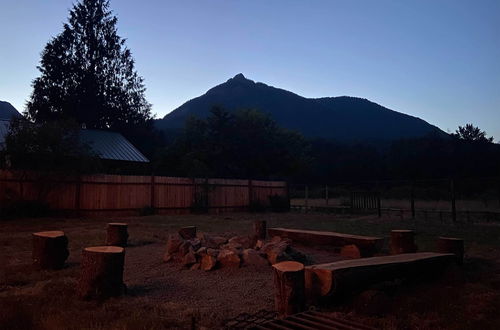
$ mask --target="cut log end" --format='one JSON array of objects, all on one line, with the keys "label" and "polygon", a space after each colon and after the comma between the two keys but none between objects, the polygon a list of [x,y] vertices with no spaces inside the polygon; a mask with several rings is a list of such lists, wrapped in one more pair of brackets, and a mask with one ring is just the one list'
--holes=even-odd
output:
[{"label": "cut log end", "polygon": [[285,262],[280,262],[273,265],[272,266],[272,267],[281,272],[295,272],[304,270],[304,265],[301,263],[293,261],[283,261]]},{"label": "cut log end", "polygon": [[65,236],[65,233],[62,231],[46,231],[42,232],[37,232],[32,234],[32,235],[40,237],[56,238],[57,237]]},{"label": "cut log end", "polygon": [[124,252],[124,248],[116,246],[97,246],[93,247],[90,247],[84,248],[84,251],[88,252],[101,253],[122,253]]}]

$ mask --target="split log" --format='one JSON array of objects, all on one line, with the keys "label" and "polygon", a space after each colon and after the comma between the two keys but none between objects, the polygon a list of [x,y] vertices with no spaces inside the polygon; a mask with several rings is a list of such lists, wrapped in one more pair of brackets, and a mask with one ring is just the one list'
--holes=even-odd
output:
[{"label": "split log", "polygon": [[352,291],[361,290],[374,284],[395,279],[415,278],[420,280],[426,277],[431,277],[435,276],[448,265],[453,262],[455,256],[452,254],[446,254],[427,252],[420,253],[400,254],[396,255],[347,260],[324,264],[306,266],[305,271],[306,292],[308,297],[312,299],[340,294]]},{"label": "split log", "polygon": [[188,240],[196,238],[196,233],[197,231],[195,226],[186,226],[188,227],[184,227],[180,228],[178,232],[179,234],[183,239]]},{"label": "split log", "polygon": [[265,240],[266,236],[266,221],[262,220],[255,220],[253,224],[254,234],[254,238],[255,242],[258,240]]},{"label": "split log", "polygon": [[463,264],[464,250],[464,243],[463,239],[446,237],[439,237],[437,241],[437,252],[444,253],[451,253],[456,256],[456,260],[459,265]]},{"label": "split log", "polygon": [[32,233],[33,248],[32,251],[33,264],[36,269],[59,269],[63,268],[66,260],[69,255],[68,246],[68,240],[63,231],[47,231],[43,232]]},{"label": "split log", "polygon": [[80,297],[86,299],[102,299],[110,297],[122,295],[126,288],[123,282],[123,275],[125,251],[122,247],[112,246],[99,246],[97,247],[88,247],[83,250],[82,254],[81,271],[79,280],[77,286],[77,291]]},{"label": "split log", "polygon": [[285,261],[271,266],[273,267],[275,291],[275,308],[280,317],[284,317],[301,312],[305,309],[305,290],[304,265],[298,262],[290,261]]},{"label": "split log", "polygon": [[217,259],[215,256],[208,254],[206,254],[201,258],[200,267],[202,270],[209,271],[215,268],[217,263]]},{"label": "split log", "polygon": [[359,249],[363,257],[373,256],[376,253],[380,252],[383,246],[384,238],[366,236],[354,235],[340,233],[327,231],[317,231],[280,228],[268,228],[268,235],[271,237],[278,236],[282,238],[288,238],[295,242],[301,243],[305,245],[322,245],[336,247],[340,247],[352,244],[356,245]]},{"label": "split log", "polygon": [[357,245],[346,245],[341,248],[340,255],[343,257],[354,259],[358,259],[361,258],[361,254],[360,250],[355,246]]},{"label": "split log", "polygon": [[115,246],[126,247],[129,235],[128,234],[128,225],[125,223],[108,223],[107,228],[107,234],[106,245],[111,246]]},{"label": "split log", "polygon": [[219,253],[217,257],[217,260],[221,268],[239,268],[240,266],[241,260],[237,253],[231,250],[224,249],[219,251]]}]

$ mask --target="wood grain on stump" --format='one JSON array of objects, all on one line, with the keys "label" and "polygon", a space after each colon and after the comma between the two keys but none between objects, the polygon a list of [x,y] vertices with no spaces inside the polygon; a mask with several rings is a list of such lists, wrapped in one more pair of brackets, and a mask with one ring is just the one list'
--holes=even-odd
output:
[{"label": "wood grain on stump", "polygon": [[122,295],[125,290],[125,286],[123,282],[123,275],[125,251],[122,247],[112,246],[99,246],[97,247],[88,247],[83,250],[82,254],[81,271],[79,280],[77,286],[77,291],[80,297],[86,299],[100,299]]},{"label": "wood grain on stump", "polygon": [[390,244],[391,254],[413,253],[417,251],[417,247],[414,241],[414,230],[391,230],[391,240]]},{"label": "wood grain on stump", "polygon": [[456,260],[459,265],[463,264],[464,250],[464,243],[463,239],[446,237],[439,237],[437,241],[437,252],[444,253],[451,253],[456,255]]},{"label": "wood grain on stump", "polygon": [[126,247],[129,235],[128,234],[128,225],[125,223],[108,223],[107,228],[107,232],[106,245],[115,246]]},{"label": "wood grain on stump", "polygon": [[196,233],[197,231],[195,226],[186,226],[188,227],[184,227],[180,228],[178,232],[181,237],[186,240],[192,239],[196,238]]},{"label": "wood grain on stump", "polygon": [[32,252],[33,264],[36,269],[59,269],[63,268],[66,260],[69,255],[68,246],[68,240],[63,231],[47,231],[43,232],[32,233],[33,248]]},{"label": "wood grain on stump", "polygon": [[303,311],[305,307],[305,284],[304,265],[298,262],[292,261],[286,261],[272,265],[273,267],[275,291],[275,307],[280,317],[285,317]]},{"label": "wood grain on stump", "polygon": [[260,240],[265,240],[266,236],[267,229],[266,228],[266,221],[262,220],[257,220],[253,222],[254,236],[255,241]]}]

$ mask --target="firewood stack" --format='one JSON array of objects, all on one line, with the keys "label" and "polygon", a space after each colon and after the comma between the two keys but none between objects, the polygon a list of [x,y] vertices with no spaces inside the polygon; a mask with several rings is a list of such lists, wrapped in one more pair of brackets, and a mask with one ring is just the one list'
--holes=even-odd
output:
[{"label": "firewood stack", "polygon": [[166,262],[176,262],[181,263],[184,267],[192,269],[201,269],[207,271],[217,268],[238,268],[245,265],[255,267],[266,267],[270,264],[274,264],[281,261],[294,260],[304,262],[308,261],[308,257],[292,248],[290,240],[276,237],[267,242],[261,239],[255,241],[255,233],[249,237],[245,236],[236,236],[229,238],[204,234],[193,237],[193,229],[186,230],[191,227],[185,227],[180,230],[178,234],[170,235],[167,242],[166,251],[163,260]]},{"label": "firewood stack", "polygon": [[32,252],[33,264],[36,269],[50,269],[54,270],[63,268],[66,260],[69,255],[68,246],[68,240],[63,231],[47,231],[43,232],[32,233],[33,248]]}]

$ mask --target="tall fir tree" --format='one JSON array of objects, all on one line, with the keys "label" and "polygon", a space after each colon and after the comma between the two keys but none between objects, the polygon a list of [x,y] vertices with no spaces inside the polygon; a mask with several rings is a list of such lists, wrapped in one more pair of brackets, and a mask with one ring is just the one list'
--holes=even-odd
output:
[{"label": "tall fir tree", "polygon": [[145,88],[143,80],[136,72],[130,50],[125,45],[125,41],[117,33],[117,18],[113,14],[108,0],[83,0],[73,6],[69,14],[69,18],[61,33],[48,42],[41,55],[41,62],[38,68],[42,75],[33,81],[33,91],[27,105],[26,113],[29,118],[38,122],[60,119],[71,118],[89,128],[111,129],[124,130],[128,127],[141,126],[151,126],[151,105],[145,100]]}]

